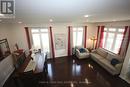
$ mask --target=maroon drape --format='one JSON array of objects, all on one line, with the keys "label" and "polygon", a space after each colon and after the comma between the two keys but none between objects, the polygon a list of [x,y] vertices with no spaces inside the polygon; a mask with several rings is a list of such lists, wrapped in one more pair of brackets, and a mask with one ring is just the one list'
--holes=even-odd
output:
[{"label": "maroon drape", "polygon": [[68,56],[72,55],[71,54],[71,49],[70,36],[70,26],[68,26]]},{"label": "maroon drape", "polygon": [[28,45],[28,48],[31,49],[31,45],[29,33],[29,28],[27,27],[25,27],[26,36]]},{"label": "maroon drape", "polygon": [[53,41],[52,28],[51,26],[50,28],[50,35],[51,43],[52,53],[52,57],[55,58],[54,46]]},{"label": "maroon drape", "polygon": [[86,48],[86,44],[87,32],[87,26],[85,26],[85,31],[84,35],[85,33],[84,38],[84,48]]},{"label": "maroon drape", "polygon": [[128,36],[128,41],[126,47],[126,53],[130,42],[130,26],[128,27],[129,31]]},{"label": "maroon drape", "polygon": [[98,48],[98,44],[99,38],[98,39],[99,35],[100,26],[98,26],[97,35],[97,39],[95,48]]},{"label": "maroon drape", "polygon": [[[125,26],[125,30],[123,36],[123,37],[120,48],[118,54],[121,55],[121,50],[125,49],[127,49],[123,51],[126,51],[125,53],[125,55],[127,51],[130,40],[130,27],[129,29],[130,26]],[[124,49],[123,43],[126,42],[127,40],[126,47]],[[125,37],[127,32],[128,30],[128,35],[129,36]]]},{"label": "maroon drape", "polygon": [[123,38],[121,44],[119,51],[118,55],[119,53],[120,55],[123,45],[124,40],[125,42],[125,37],[127,32],[128,26],[125,26],[125,30],[123,36]]},{"label": "maroon drape", "polygon": [[99,47],[101,47],[102,49],[103,43],[104,31],[104,27],[106,26],[101,26],[100,35],[99,43]]}]

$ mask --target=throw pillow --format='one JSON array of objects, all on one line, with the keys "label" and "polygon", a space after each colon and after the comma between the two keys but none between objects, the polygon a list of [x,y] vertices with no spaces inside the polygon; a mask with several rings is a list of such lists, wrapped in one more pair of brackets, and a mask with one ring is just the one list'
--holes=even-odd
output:
[{"label": "throw pillow", "polygon": [[111,63],[114,67],[115,65],[120,63],[119,60],[118,60],[114,58],[111,60]]},{"label": "throw pillow", "polygon": [[113,58],[118,60],[119,62],[123,62],[123,58],[116,54],[112,53],[108,53],[107,57],[105,58],[110,61],[113,59]]},{"label": "throw pillow", "polygon": [[79,50],[81,54],[82,53],[86,52],[84,48],[80,48]]}]

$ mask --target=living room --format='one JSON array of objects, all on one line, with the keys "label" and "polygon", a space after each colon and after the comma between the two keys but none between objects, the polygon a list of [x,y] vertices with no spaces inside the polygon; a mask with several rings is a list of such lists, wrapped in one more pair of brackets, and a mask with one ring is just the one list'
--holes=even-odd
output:
[{"label": "living room", "polygon": [[[40,79],[41,83],[37,83],[37,85],[48,87],[63,87],[61,86],[70,87],[83,87],[87,86],[96,87],[100,86],[101,87],[129,87],[130,80],[129,59],[130,61],[129,55],[130,49],[129,42],[130,36],[129,38],[130,32],[130,14],[129,9],[130,2],[126,0],[113,1],[111,0],[94,0],[96,1],[88,0],[76,0],[68,1],[70,0],[63,1],[53,0],[35,1],[36,0],[28,1],[22,0],[12,2],[15,4],[14,8],[13,15],[7,14],[1,12],[0,19],[0,40],[3,45],[3,39],[8,47],[9,55],[2,57],[1,54],[0,69],[0,87],[5,86],[3,87],[8,87],[12,84],[13,87],[28,87],[19,84],[16,86],[10,79],[14,78],[16,73],[19,66],[23,66],[25,68],[20,69],[20,74],[30,70],[36,71],[36,69],[31,69],[37,67],[35,66],[39,66],[39,72],[43,64],[42,60],[38,60],[39,65],[34,64],[34,65],[29,66],[31,62],[29,61],[35,61],[32,54],[34,53],[34,56],[38,52],[46,53],[47,57],[47,79],[50,79],[45,81]],[[16,62],[14,65],[14,55],[17,55],[19,51],[25,52],[26,58],[25,65],[23,64],[16,66]],[[94,57],[101,54],[101,57],[106,57],[107,60],[110,60],[107,65],[107,62],[103,63],[103,61]],[[87,54],[82,56],[83,55],[77,52],[84,51],[87,50]],[[0,50],[2,50],[2,46],[0,43]],[[112,59],[107,59],[108,55]],[[120,69],[114,68],[116,66]],[[26,84],[30,87],[29,83]],[[108,54],[112,54],[113,56]],[[95,53],[93,52],[98,51]],[[36,73],[41,75],[41,71],[40,74]]]}]

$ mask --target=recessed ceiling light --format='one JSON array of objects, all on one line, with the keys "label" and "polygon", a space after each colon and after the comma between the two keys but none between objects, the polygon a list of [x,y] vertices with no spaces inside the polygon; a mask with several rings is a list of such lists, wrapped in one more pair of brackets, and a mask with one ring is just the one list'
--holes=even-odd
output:
[{"label": "recessed ceiling light", "polygon": [[18,23],[20,24],[23,23],[19,21]]},{"label": "recessed ceiling light", "polygon": [[4,16],[4,14],[0,14],[0,16]]},{"label": "recessed ceiling light", "polygon": [[85,18],[86,16],[86,18],[90,16],[88,15],[84,15]]},{"label": "recessed ceiling light", "polygon": [[112,20],[114,22],[117,20],[114,20],[116,19]]},{"label": "recessed ceiling light", "polygon": [[53,20],[51,19],[48,21],[53,22]]}]

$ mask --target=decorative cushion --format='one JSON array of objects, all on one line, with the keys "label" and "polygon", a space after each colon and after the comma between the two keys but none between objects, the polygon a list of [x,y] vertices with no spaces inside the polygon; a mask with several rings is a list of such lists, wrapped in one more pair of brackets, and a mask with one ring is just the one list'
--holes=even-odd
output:
[{"label": "decorative cushion", "polygon": [[116,54],[110,53],[109,52],[106,58],[106,59],[110,61],[114,58],[121,62],[123,61],[123,58],[122,58]]},{"label": "decorative cushion", "polygon": [[120,63],[119,60],[118,60],[114,58],[111,60],[111,63],[114,67],[115,65]]},{"label": "decorative cushion", "polygon": [[79,49],[80,53],[83,53],[87,51],[83,48],[81,48]]},{"label": "decorative cushion", "polygon": [[120,73],[123,63],[119,63],[115,65],[115,67]]},{"label": "decorative cushion", "polygon": [[102,48],[98,48],[97,50],[96,48],[96,52],[103,57],[106,58],[106,57],[108,53],[104,50]]}]

